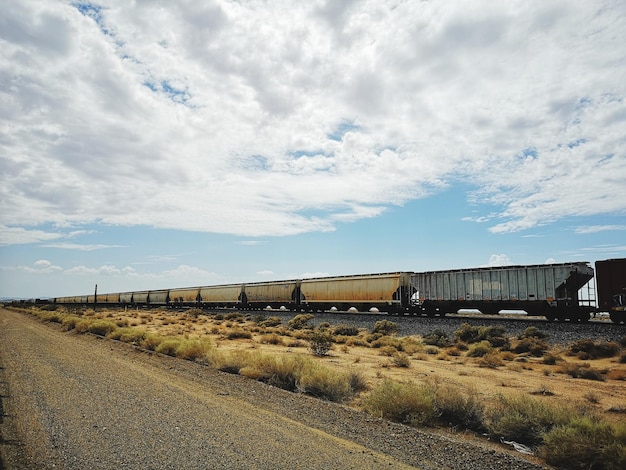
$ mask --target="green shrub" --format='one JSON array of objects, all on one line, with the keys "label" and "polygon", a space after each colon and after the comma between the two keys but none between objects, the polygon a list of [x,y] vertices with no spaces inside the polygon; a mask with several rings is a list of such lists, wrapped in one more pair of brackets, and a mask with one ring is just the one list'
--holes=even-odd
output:
[{"label": "green shrub", "polygon": [[398,328],[397,324],[388,320],[381,320],[377,321],[372,329],[372,333],[375,334],[390,335],[394,334],[398,332]]},{"label": "green shrub", "polygon": [[94,320],[88,327],[88,332],[101,336],[106,336],[119,327],[113,322],[105,320]]},{"label": "green shrub", "polygon": [[541,357],[549,348],[549,344],[537,337],[532,336],[528,336],[521,339],[518,343],[512,350],[517,354],[528,353],[536,357]]},{"label": "green shrub", "polygon": [[587,339],[576,341],[576,342],[570,346],[570,353],[584,360],[613,357],[619,353],[621,348],[619,344],[615,342],[605,342],[595,343],[594,341]]},{"label": "green shrub", "polygon": [[546,333],[539,330],[534,326],[529,326],[531,327],[526,328],[523,333],[519,335],[518,339],[522,340],[527,338],[546,339],[549,335]]},{"label": "green shrub", "polygon": [[569,469],[596,469],[616,470],[626,468],[626,424],[622,423],[616,426],[600,420],[587,417],[579,417],[566,424],[555,427],[545,435],[543,444],[540,449],[540,456],[544,458],[547,463],[558,468]]},{"label": "green shrub", "polygon": [[72,315],[65,315],[62,321],[63,328],[65,331],[69,331],[74,329],[78,323],[83,320],[80,317]]},{"label": "green shrub", "polygon": [[478,343],[472,344],[467,352],[467,356],[472,357],[482,357],[489,353],[493,352],[493,348],[489,341],[483,340]]},{"label": "green shrub", "polygon": [[435,393],[433,387],[426,385],[420,385],[410,382],[404,382],[400,383],[387,380],[377,388],[373,390],[364,400],[363,405],[365,410],[376,416],[398,422],[413,425],[434,425],[437,417],[437,409],[435,403]]},{"label": "green shrub", "polygon": [[155,352],[171,356],[176,356],[176,352],[181,343],[181,340],[177,338],[167,338],[160,342],[155,348]]},{"label": "green shrub", "polygon": [[292,329],[301,329],[305,327],[310,320],[314,318],[314,314],[298,314],[293,318],[288,321],[288,326]]},{"label": "green shrub", "polygon": [[154,351],[160,343],[166,339],[160,335],[154,334],[148,334],[145,339],[141,342],[140,347],[145,349]]},{"label": "green shrub", "polygon": [[309,338],[309,348],[314,355],[319,356],[326,356],[330,350],[332,346],[333,342],[333,336],[327,332],[318,330],[318,331],[313,332]]},{"label": "green shrub", "polygon": [[580,378],[590,380],[603,381],[605,380],[602,374],[599,370],[591,368],[588,363],[580,364],[570,364],[572,363],[563,365],[559,368],[559,372],[565,373],[573,378]]},{"label": "green shrub", "polygon": [[176,357],[187,360],[195,361],[198,360],[205,359],[213,347],[212,341],[208,339],[188,339],[181,342],[175,351]]},{"label": "green shrub", "polygon": [[437,329],[423,337],[423,343],[428,345],[437,346],[443,348],[448,346],[451,344],[448,337],[447,333],[439,329]]},{"label": "green shrub", "polygon": [[459,426],[466,429],[478,432],[482,432],[486,431],[484,421],[485,411],[484,404],[477,393],[473,390],[463,391],[460,388],[448,385],[436,388],[435,404],[439,417],[439,421],[446,425],[455,427]]},{"label": "green shrub", "polygon": [[455,337],[460,341],[467,343],[476,343],[484,341],[488,341],[493,347],[508,348],[509,344],[509,340],[505,335],[505,331],[503,328],[482,326],[483,327],[474,327],[464,322],[459,329],[455,331]]},{"label": "green shrub", "polygon": [[496,438],[502,438],[533,446],[542,443],[543,435],[555,426],[568,423],[573,416],[577,416],[578,412],[572,408],[562,407],[552,403],[547,403],[526,395],[500,396],[496,404],[489,408],[486,413],[486,425],[489,433]]},{"label": "green shrub", "polygon": [[341,324],[336,326],[333,330],[333,334],[337,335],[346,336],[356,336],[360,333],[357,327],[351,325]]},{"label": "green shrub", "polygon": [[127,327],[129,328],[118,328],[109,333],[108,337],[112,339],[119,340],[123,342],[139,345],[143,342],[148,334],[147,331],[139,329],[133,328]]}]

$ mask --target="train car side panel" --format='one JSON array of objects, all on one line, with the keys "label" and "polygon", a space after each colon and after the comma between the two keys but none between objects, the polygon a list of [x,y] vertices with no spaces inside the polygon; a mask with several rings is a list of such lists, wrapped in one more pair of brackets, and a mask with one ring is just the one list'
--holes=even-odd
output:
[{"label": "train car side panel", "polygon": [[199,286],[194,288],[185,288],[171,289],[169,292],[170,303],[177,306],[191,306],[195,305],[199,302],[200,298],[200,290]]},{"label": "train car side panel", "polygon": [[225,285],[200,287],[199,294],[201,303],[206,306],[223,307],[233,307],[237,306],[241,298],[242,286],[240,283],[235,285]]},{"label": "train car side panel", "polygon": [[299,281],[293,280],[288,281],[268,282],[245,284],[243,287],[246,305],[253,308],[264,308],[268,306],[273,308],[286,307],[294,308],[299,300]]}]

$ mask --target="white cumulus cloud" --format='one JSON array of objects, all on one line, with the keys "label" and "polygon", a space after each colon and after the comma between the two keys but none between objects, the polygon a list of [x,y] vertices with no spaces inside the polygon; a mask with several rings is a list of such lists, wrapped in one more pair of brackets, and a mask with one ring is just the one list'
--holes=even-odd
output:
[{"label": "white cumulus cloud", "polygon": [[91,223],[150,226],[256,237],[334,230],[337,224],[381,215],[388,207],[423,198],[462,181],[476,189],[469,197],[490,208],[470,219],[488,224],[493,233],[513,232],[547,224],[564,217],[626,212],[626,140],[623,130],[626,123],[626,7],[623,3],[598,0],[572,3],[564,0],[542,1],[407,2],[368,0],[360,2],[144,2],[110,1],[104,6],[87,1],[24,0],[5,4],[0,22],[0,194],[3,204],[0,244],[33,243],[61,237],[40,227],[44,225],[63,226]]}]

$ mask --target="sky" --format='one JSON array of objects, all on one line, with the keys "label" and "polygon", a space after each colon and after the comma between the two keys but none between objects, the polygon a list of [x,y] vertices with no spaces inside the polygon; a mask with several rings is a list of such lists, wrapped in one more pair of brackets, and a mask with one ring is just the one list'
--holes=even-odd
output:
[{"label": "sky", "polygon": [[0,0],[0,297],[52,297],[107,292],[288,279],[316,276],[586,261],[626,257],[626,2],[619,0],[403,1],[123,0],[116,1]]}]

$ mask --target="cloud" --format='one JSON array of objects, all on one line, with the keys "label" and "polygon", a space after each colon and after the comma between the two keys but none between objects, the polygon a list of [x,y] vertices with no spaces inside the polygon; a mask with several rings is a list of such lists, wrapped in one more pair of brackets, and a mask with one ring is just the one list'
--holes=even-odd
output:
[{"label": "cloud", "polygon": [[461,8],[453,2],[348,2],[259,4],[252,2],[166,3],[112,1],[104,9],[85,2],[64,3],[26,0],[5,5],[0,23],[0,99],[3,104],[0,114],[0,185],[5,226],[0,226],[0,244],[33,243],[61,238],[40,226],[73,226],[88,223],[148,226],[259,237],[334,230],[337,225],[380,215],[391,206],[432,195],[459,182],[477,188],[470,196],[480,212],[470,220],[487,224],[493,233],[514,232],[548,224],[564,217],[623,214],[626,209],[625,69],[622,52],[626,37],[626,18],[622,4],[554,2],[472,3]]},{"label": "cloud", "polygon": [[495,254],[491,255],[489,260],[487,264],[488,267],[503,266],[511,265],[513,264],[509,257],[505,254]]},{"label": "cloud", "polygon": [[18,266],[14,268],[9,267],[5,267],[3,269],[14,270],[30,274],[50,274],[57,273],[63,271],[62,267],[54,265],[48,260],[41,259],[34,262],[32,266]]},{"label": "cloud", "polygon": [[264,271],[259,271],[255,274],[262,276],[273,276],[274,274],[274,272],[270,270],[262,270]]},{"label": "cloud", "polygon": [[86,251],[91,251],[104,249],[115,248],[124,248],[127,246],[121,245],[92,244],[59,243],[52,244],[45,244],[41,247],[50,248],[54,248],[71,250]]},{"label": "cloud", "polygon": [[592,225],[590,226],[580,226],[575,228],[575,233],[582,234],[588,234],[600,232],[605,231],[626,231],[626,225]]},{"label": "cloud", "polygon": [[63,237],[63,235],[59,233],[49,232],[42,230],[31,230],[20,227],[10,227],[0,224],[0,246],[8,245],[38,243],[39,242],[52,240]]}]

